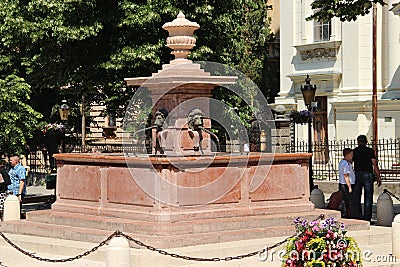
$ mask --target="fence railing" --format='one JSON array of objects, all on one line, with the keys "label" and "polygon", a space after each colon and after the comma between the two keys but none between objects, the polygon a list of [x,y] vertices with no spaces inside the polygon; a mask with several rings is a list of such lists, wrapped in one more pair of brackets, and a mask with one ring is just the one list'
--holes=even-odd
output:
[{"label": "fence railing", "polygon": [[[313,168],[314,178],[320,180],[338,180],[338,166],[339,162],[343,157],[342,152],[344,148],[348,147],[353,149],[357,147],[357,143],[356,140],[342,140],[338,141],[313,142]],[[394,180],[400,181],[400,138],[395,139],[380,139],[377,144],[378,148],[378,163],[381,173],[382,179],[387,181]],[[295,152],[308,152],[308,141],[296,141],[294,149]],[[373,147],[372,143],[369,147]],[[288,146],[288,151],[290,151]]]},{"label": "fence railing", "polygon": [[[342,140],[340,141],[314,142],[313,146],[313,168],[314,178],[318,180],[338,180],[338,166],[339,162],[342,158],[342,150],[347,147],[352,148],[358,147],[355,140]],[[400,181],[400,138],[396,139],[382,139],[378,141],[378,160],[382,178],[387,181],[394,180]],[[121,153],[125,152],[130,153],[143,154],[148,153],[148,148],[138,144],[124,145],[88,145],[84,146],[78,145],[67,145],[65,150],[69,153],[91,153],[95,152],[106,153]],[[50,171],[50,166],[48,157],[45,147],[29,152],[27,159],[27,163],[32,173],[45,174]],[[293,146],[287,145],[286,152],[306,153],[308,150],[308,141],[296,141]],[[233,142],[221,147],[221,151],[232,152],[238,152],[238,145]]]},{"label": "fence railing", "polygon": [[[148,153],[146,147],[140,144],[128,144],[123,146],[121,145],[110,144],[104,145],[85,145],[85,146],[74,144],[65,144],[65,151],[69,153],[130,153],[143,154]],[[29,151],[27,155],[26,164],[29,168],[28,183],[35,183],[35,181],[42,178],[51,171],[49,157],[46,147],[44,146],[38,148],[35,150]],[[61,145],[58,150],[61,151]]]}]

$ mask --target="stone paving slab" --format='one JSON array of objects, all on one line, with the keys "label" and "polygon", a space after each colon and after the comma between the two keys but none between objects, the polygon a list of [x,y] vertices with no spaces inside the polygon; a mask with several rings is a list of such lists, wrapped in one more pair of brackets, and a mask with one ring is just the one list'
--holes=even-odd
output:
[{"label": "stone paving slab", "polygon": [[[396,262],[389,262],[379,260],[384,258],[394,260],[394,258],[389,255],[391,252],[391,227],[384,227],[372,226],[370,230],[354,231],[350,231],[347,235],[354,237],[357,241],[361,250],[367,252],[370,260],[362,262],[364,267],[378,267],[382,266],[391,267],[400,267],[400,259],[396,259]],[[247,258],[242,260],[227,262],[208,263],[207,262],[189,263],[178,266],[185,267],[201,267],[205,266],[226,267],[231,266],[235,267],[250,266],[254,267],[269,266],[273,267],[276,266],[281,266],[281,262],[279,260],[277,255],[275,254],[268,257],[266,261],[261,261],[256,257]],[[258,248],[262,248],[267,244],[269,245],[279,241],[278,238],[273,239],[253,241],[257,243],[264,244]],[[225,244],[223,251],[220,251],[220,254],[229,255],[230,249],[228,248],[229,244]],[[284,245],[275,249],[277,251],[284,249]],[[177,265],[162,265],[170,267]],[[245,252],[245,248],[243,248],[241,252]],[[214,256],[212,253],[210,257]],[[238,247],[238,244],[234,245]]]},{"label": "stone paving slab", "polygon": [[[46,262],[38,261],[22,254],[13,248],[9,246],[8,247],[4,246],[0,246],[0,262],[4,265],[0,265],[0,266],[15,267],[52,267],[56,266],[63,267],[101,267],[106,266],[105,262],[87,260],[85,259],[80,259],[76,261],[63,263],[50,263]],[[37,253],[40,257],[57,259],[62,258],[57,255],[41,253]]]}]

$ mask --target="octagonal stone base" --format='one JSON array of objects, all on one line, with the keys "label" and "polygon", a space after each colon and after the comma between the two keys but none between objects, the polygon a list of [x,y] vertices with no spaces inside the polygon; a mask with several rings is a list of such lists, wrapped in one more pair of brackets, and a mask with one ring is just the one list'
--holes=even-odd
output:
[{"label": "octagonal stone base", "polygon": [[[21,233],[29,229],[29,234],[51,236],[60,238],[98,242],[104,239],[115,230],[120,230],[151,245],[164,248],[274,236],[280,236],[292,233],[294,229],[291,225],[294,218],[301,216],[312,219],[319,215],[320,211],[315,211],[313,204],[309,201],[308,182],[308,161],[311,154],[281,154],[251,153],[247,155],[218,155],[214,156],[170,158],[164,157],[125,157],[121,155],[93,154],[56,154],[58,166],[57,199],[50,210],[29,212],[25,222],[5,223],[1,230]],[[150,196],[136,176],[144,175],[156,189]],[[201,187],[211,184],[216,186],[208,190],[188,193],[180,188]],[[221,196],[210,201],[205,202],[214,192],[224,192]],[[340,213],[333,211],[324,211],[325,214],[338,218]],[[178,185],[172,190],[162,183],[166,180],[172,184]],[[198,170],[206,162],[209,167]],[[224,183],[216,183],[220,179],[226,179]]]}]

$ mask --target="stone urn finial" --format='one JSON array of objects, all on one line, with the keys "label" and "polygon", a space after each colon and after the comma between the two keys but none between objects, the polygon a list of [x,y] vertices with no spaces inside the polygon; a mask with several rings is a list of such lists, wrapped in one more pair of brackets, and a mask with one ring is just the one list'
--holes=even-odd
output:
[{"label": "stone urn finial", "polygon": [[167,47],[172,49],[171,55],[172,53],[176,59],[186,59],[189,54],[191,49],[195,46],[196,40],[193,36],[194,31],[200,28],[199,24],[190,21],[186,19],[184,14],[181,12],[179,12],[178,17],[171,22],[166,23],[161,27],[169,32],[169,36],[167,39]]}]

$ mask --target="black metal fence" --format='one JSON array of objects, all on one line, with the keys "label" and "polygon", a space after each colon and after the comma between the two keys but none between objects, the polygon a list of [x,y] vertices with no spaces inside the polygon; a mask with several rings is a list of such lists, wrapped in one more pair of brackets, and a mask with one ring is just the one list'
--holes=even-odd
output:
[{"label": "black metal fence", "polygon": [[[86,145],[84,146],[76,144],[65,144],[65,152],[68,153],[128,153],[143,154],[148,153],[148,149],[144,145],[138,144],[129,144],[122,146],[121,144],[117,145],[115,144],[93,145]],[[51,171],[49,157],[45,146],[40,146],[33,150],[27,152],[26,164],[29,170],[28,175],[28,184],[35,184],[40,180],[44,178]],[[61,151],[62,147],[60,144],[59,151]]]},{"label": "black metal fence", "polygon": [[42,147],[38,147],[34,150],[27,152],[26,164],[29,168],[29,172],[32,173],[47,173],[50,171],[50,167],[46,148],[43,145]]},{"label": "black metal fence", "polygon": [[144,154],[148,153],[148,149],[144,146],[140,144],[128,144],[120,145],[112,144],[108,144],[106,145],[89,145],[81,146],[83,145],[78,145],[68,146],[67,144],[66,151],[68,153],[125,153],[131,153]]},{"label": "black metal fence", "polygon": [[[358,146],[356,140],[342,140],[338,141],[316,142],[313,145],[313,166],[314,178],[320,180],[338,180],[338,167],[339,161],[343,158],[342,153],[343,149],[347,147],[355,149],[354,148]],[[395,180],[400,181],[400,138],[395,139],[380,139],[377,144],[378,148],[378,163],[382,179],[388,181]],[[294,149],[295,152],[308,152],[308,141],[296,141]],[[369,145],[373,148],[373,143]],[[288,146],[288,151],[291,151]]]},{"label": "black metal fence", "polygon": [[[338,180],[338,164],[342,157],[342,151],[345,147],[356,148],[356,140],[341,140],[337,141],[317,142],[313,144],[313,166],[314,178],[318,180]],[[378,143],[378,160],[382,178],[387,181],[400,181],[400,138],[396,139],[381,139]],[[106,145],[89,145],[83,146],[75,144],[66,144],[66,152],[71,153],[124,153],[122,152],[141,154],[149,153],[149,148],[139,144],[123,145],[108,144]],[[46,149],[43,147],[28,153],[26,165],[30,168],[31,175],[35,175],[38,177],[43,176],[50,172],[50,165]],[[306,153],[308,150],[308,141],[296,141],[293,146],[287,145],[286,151],[291,152]],[[240,149],[239,144],[233,142],[220,147],[222,151],[233,152],[239,152]]]}]

